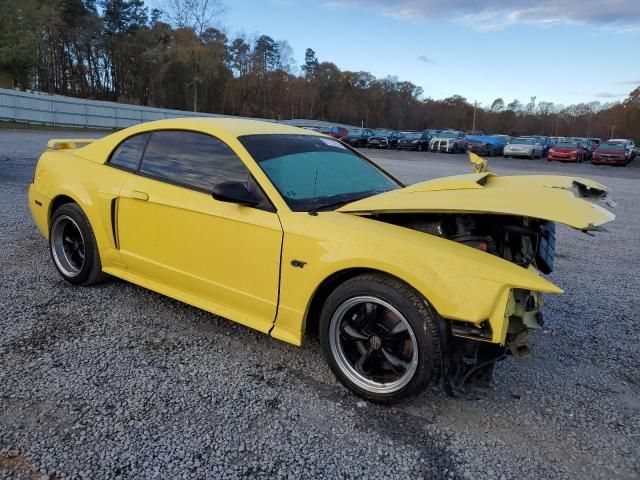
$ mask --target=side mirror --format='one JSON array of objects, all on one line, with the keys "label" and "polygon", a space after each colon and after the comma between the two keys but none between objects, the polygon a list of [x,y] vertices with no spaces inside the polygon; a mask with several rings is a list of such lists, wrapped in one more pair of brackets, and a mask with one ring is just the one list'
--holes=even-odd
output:
[{"label": "side mirror", "polygon": [[248,191],[247,187],[243,183],[235,181],[220,182],[214,186],[212,191],[212,195],[214,199],[225,202],[234,203],[246,206],[254,206],[259,204],[260,200],[255,195]]}]

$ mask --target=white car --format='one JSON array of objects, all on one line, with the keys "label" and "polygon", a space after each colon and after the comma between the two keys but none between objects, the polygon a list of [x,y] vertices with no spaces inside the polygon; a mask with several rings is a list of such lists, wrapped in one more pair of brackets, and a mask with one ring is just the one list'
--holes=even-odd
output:
[{"label": "white car", "polygon": [[467,143],[464,132],[452,130],[444,130],[430,140],[429,146],[429,150],[435,152],[458,153],[465,152]]},{"label": "white car", "polygon": [[537,158],[543,158],[544,147],[533,138],[529,137],[519,137],[511,140],[504,148],[503,155],[505,158],[512,157],[523,157],[532,159]]}]

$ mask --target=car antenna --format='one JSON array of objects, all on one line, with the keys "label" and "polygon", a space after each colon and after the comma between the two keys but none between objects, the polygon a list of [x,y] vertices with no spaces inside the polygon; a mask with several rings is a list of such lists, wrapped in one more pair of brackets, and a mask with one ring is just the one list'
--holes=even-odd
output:
[{"label": "car antenna", "polygon": [[314,177],[313,201],[313,207],[309,214],[313,216],[317,216],[318,215],[317,208],[317,195],[316,197],[317,188],[318,170],[316,169]]}]

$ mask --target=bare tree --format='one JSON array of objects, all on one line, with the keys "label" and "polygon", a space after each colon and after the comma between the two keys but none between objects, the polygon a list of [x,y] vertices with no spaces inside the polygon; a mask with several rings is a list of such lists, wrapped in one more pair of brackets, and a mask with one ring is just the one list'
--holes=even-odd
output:
[{"label": "bare tree", "polygon": [[226,11],[226,6],[222,0],[165,0],[165,14],[169,21],[177,28],[190,28],[200,37],[208,28],[212,27],[216,19]]}]

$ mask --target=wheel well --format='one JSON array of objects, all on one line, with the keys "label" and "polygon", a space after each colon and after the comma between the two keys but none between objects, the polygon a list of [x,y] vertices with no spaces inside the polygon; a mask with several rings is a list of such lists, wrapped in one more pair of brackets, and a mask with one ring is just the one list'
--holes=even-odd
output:
[{"label": "wheel well", "polygon": [[404,280],[382,271],[369,268],[351,268],[353,269],[342,270],[331,275],[322,282],[316,290],[311,301],[305,320],[305,334],[315,336],[317,335],[320,316],[323,305],[330,294],[342,283],[354,277],[367,273],[375,273],[395,278],[406,284]]},{"label": "wheel well", "polygon": [[51,204],[49,212],[49,225],[55,211],[61,206],[65,204],[72,203],[76,203],[74,199],[66,195],[60,195],[55,197]]},{"label": "wheel well", "polygon": [[309,307],[306,318],[305,333],[313,336],[317,335],[320,316],[323,305],[328,297],[336,287],[345,281],[356,276],[366,273],[377,272],[376,270],[364,268],[354,268],[352,269],[344,270],[334,273],[327,278],[319,285],[314,294]]}]

